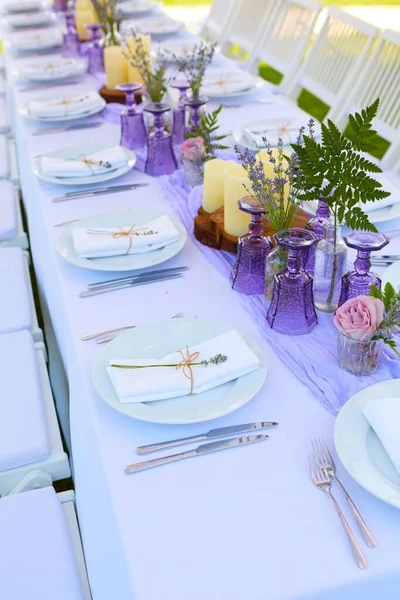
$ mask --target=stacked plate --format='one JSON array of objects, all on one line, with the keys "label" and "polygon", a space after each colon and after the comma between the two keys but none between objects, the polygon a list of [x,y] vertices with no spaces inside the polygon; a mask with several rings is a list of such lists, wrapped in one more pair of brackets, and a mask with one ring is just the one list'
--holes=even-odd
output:
[{"label": "stacked plate", "polygon": [[57,27],[52,28],[32,30],[14,33],[4,40],[4,44],[15,54],[28,54],[34,52],[46,51],[54,48],[61,47],[63,42],[63,36],[62,29]]},{"label": "stacked plate", "polygon": [[33,82],[60,81],[71,78],[79,77],[83,76],[86,71],[85,63],[80,60],[72,58],[64,58],[59,55],[27,61],[17,70],[13,72],[14,77],[23,82]]},{"label": "stacked plate", "polygon": [[73,120],[87,117],[98,113],[104,109],[106,103],[97,92],[89,92],[79,94],[63,96],[46,96],[35,99],[24,105],[19,108],[19,113],[28,118],[44,122],[60,122]]},{"label": "stacked plate", "polygon": [[120,3],[117,6],[117,11],[120,18],[128,18],[140,16],[150,13],[162,6],[162,2],[128,0]]},{"label": "stacked plate", "polygon": [[57,18],[55,14],[50,12],[40,11],[35,12],[25,13],[17,13],[8,15],[4,22],[11,28],[14,29],[21,29],[33,27],[37,27],[46,26],[55,23]]},{"label": "stacked plate", "polygon": [[134,30],[139,33],[148,34],[152,36],[165,36],[175,34],[183,27],[183,23],[171,19],[165,15],[160,15],[159,17],[155,17],[144,19],[127,20],[122,22],[120,28],[122,35],[130,35],[133,29]]}]

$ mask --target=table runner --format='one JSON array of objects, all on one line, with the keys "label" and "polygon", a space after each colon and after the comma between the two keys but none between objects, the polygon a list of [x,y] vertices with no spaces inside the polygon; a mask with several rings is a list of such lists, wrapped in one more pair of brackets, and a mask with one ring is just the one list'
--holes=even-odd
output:
[{"label": "table runner", "polygon": [[[379,382],[400,377],[400,362],[390,347],[385,347],[381,362],[375,373],[369,376],[358,377],[339,368],[337,352],[337,333],[332,321],[332,316],[318,313],[318,324],[310,334],[298,336],[283,335],[271,329],[266,320],[266,316],[269,304],[264,297],[241,294],[237,292],[243,305],[275,352],[302,383],[308,386],[322,406],[331,413],[336,415],[345,402],[361,389]],[[235,259],[234,255],[205,246],[196,240],[193,233],[193,221],[202,202],[203,186],[190,190],[186,183],[183,171],[179,170],[169,176],[164,176],[161,180],[164,193],[191,238],[207,259],[223,276],[229,279]]]}]

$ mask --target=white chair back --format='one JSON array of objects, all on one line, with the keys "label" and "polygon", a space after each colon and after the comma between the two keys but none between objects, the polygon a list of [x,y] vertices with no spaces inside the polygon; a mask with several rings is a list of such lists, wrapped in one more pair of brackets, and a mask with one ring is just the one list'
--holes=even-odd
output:
[{"label": "white chair back", "polygon": [[400,43],[400,33],[389,30],[385,30],[365,66],[357,83],[351,90],[349,97],[342,107],[339,120],[339,127],[344,128],[347,124],[347,119],[350,112],[364,108],[380,97],[380,104],[375,122],[375,126],[379,135],[391,143],[390,147],[383,159],[382,163],[392,167],[400,157]]},{"label": "white chair back", "polygon": [[217,42],[222,45],[222,39],[226,30],[227,25],[231,18],[232,13],[236,10],[237,5],[240,4],[241,0],[213,0],[208,17],[201,32],[202,37],[211,42]]},{"label": "white chair back", "polygon": [[242,53],[248,52],[252,51],[261,33],[273,17],[282,0],[240,0],[236,6],[236,10],[232,12],[221,44],[225,53],[229,55],[229,50],[232,45],[239,46]]},{"label": "white chair back", "polygon": [[277,5],[272,18],[265,24],[254,49],[248,59],[248,68],[256,68],[261,60],[283,74],[281,85],[284,86],[287,81],[291,81],[297,72],[302,61],[306,50],[311,38],[316,20],[322,8],[322,4],[314,0],[280,0]]},{"label": "white chair back", "polygon": [[338,114],[345,99],[356,82],[373,44],[379,33],[379,29],[331,5],[326,19],[318,36],[298,73],[287,90],[290,97],[296,100],[303,87],[330,106],[329,117],[334,119]]}]

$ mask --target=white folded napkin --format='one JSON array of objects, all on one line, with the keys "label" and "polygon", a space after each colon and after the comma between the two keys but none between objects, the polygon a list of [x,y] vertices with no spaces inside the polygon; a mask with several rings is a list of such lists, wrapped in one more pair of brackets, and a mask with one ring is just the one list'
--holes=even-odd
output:
[{"label": "white folded napkin", "polygon": [[400,178],[398,181],[397,186],[395,181],[388,174],[384,173],[385,172],[376,174],[371,172],[370,176],[380,182],[384,191],[390,192],[390,196],[384,199],[373,202],[368,202],[361,206],[366,213],[371,213],[376,210],[388,207],[398,203],[400,200]]},{"label": "white folded napkin", "polygon": [[202,88],[202,92],[207,96],[208,95],[217,96],[215,95],[223,96],[235,93],[239,93],[254,88],[257,79],[252,75],[243,71],[231,72],[225,72],[227,71],[208,75],[204,80]]},{"label": "white folded napkin", "polygon": [[[154,358],[144,359],[113,359],[108,361],[107,370],[121,403],[127,403],[148,402],[182,396],[190,394],[191,384],[189,368],[163,367],[136,369],[123,369],[111,367],[112,364],[129,365],[178,364],[182,363],[182,355],[177,351],[159,360]],[[227,360],[218,364],[209,364],[205,366],[192,366],[193,380],[193,393],[201,393],[250,373],[259,367],[259,359],[252,351],[239,333],[235,329],[227,333],[197,345],[182,349],[182,353],[186,357],[198,352],[198,357],[194,356],[192,362],[209,360],[219,354],[225,355]]]},{"label": "white folded napkin", "polygon": [[28,103],[28,110],[31,115],[42,117],[57,117],[79,115],[88,112],[97,108],[100,109],[104,106],[104,101],[96,91],[72,96],[73,95],[58,98],[39,100],[34,100]]},{"label": "white folded napkin", "polygon": [[179,240],[179,233],[175,226],[168,216],[163,216],[144,225],[126,224],[120,227],[102,228],[75,228],[72,232],[73,245],[77,254],[83,258],[95,258],[120,255],[145,253],[153,251]]},{"label": "white folded napkin", "polygon": [[39,158],[40,164],[40,168],[42,175],[47,176],[65,178],[69,178],[93,176],[108,172],[111,172],[123,166],[127,163],[127,155],[123,147],[116,146],[88,155],[83,154],[73,159],[67,159],[48,156],[42,156]]},{"label": "white folded napkin", "polygon": [[36,11],[43,8],[43,3],[39,0],[7,0],[4,2],[3,0],[3,9],[7,12],[13,13],[20,12],[25,12]]},{"label": "white folded napkin", "polygon": [[133,0],[134,1],[126,1],[122,2],[117,5],[117,12],[120,16],[124,17],[128,17],[132,15],[135,15],[148,12],[153,10],[157,5],[158,7],[158,2],[137,1]]},{"label": "white folded napkin", "polygon": [[49,48],[62,45],[63,37],[62,31],[59,29],[46,29],[44,30],[40,30],[20,33],[13,35],[12,44],[14,49],[27,51],[32,50]]},{"label": "white folded napkin", "polygon": [[282,138],[284,144],[294,143],[296,141],[301,125],[293,124],[293,121],[286,121],[283,120],[277,127],[277,123],[265,124],[265,130],[262,125],[255,126],[254,131],[246,128],[242,128],[242,136],[245,143],[252,147],[256,144],[260,148],[264,147],[263,137],[266,137],[273,147],[277,142],[279,138]]},{"label": "white folded napkin", "polygon": [[58,57],[56,58],[49,58],[45,60],[40,59],[40,60],[21,66],[19,73],[22,78],[38,81],[44,81],[72,76],[83,72],[82,65],[82,61]]},{"label": "white folded napkin", "polygon": [[387,453],[397,470],[400,474],[400,437],[399,433],[400,429],[400,397],[392,398],[375,398],[367,401],[362,410],[364,415],[379,438]]},{"label": "white folded napkin", "polygon": [[51,19],[51,13],[47,12],[42,12],[39,11],[35,12],[31,12],[27,14],[22,13],[20,14],[12,14],[7,17],[7,23],[14,27],[24,27],[40,25],[49,22]]}]

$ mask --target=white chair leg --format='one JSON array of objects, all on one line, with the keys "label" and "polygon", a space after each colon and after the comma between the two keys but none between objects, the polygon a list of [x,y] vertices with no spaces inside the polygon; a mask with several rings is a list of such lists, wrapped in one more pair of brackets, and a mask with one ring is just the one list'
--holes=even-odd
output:
[{"label": "white chair leg", "polygon": [[36,489],[52,486],[52,478],[50,474],[42,470],[38,469],[34,469],[26,474],[14,487],[10,490],[9,495],[16,494]]}]

